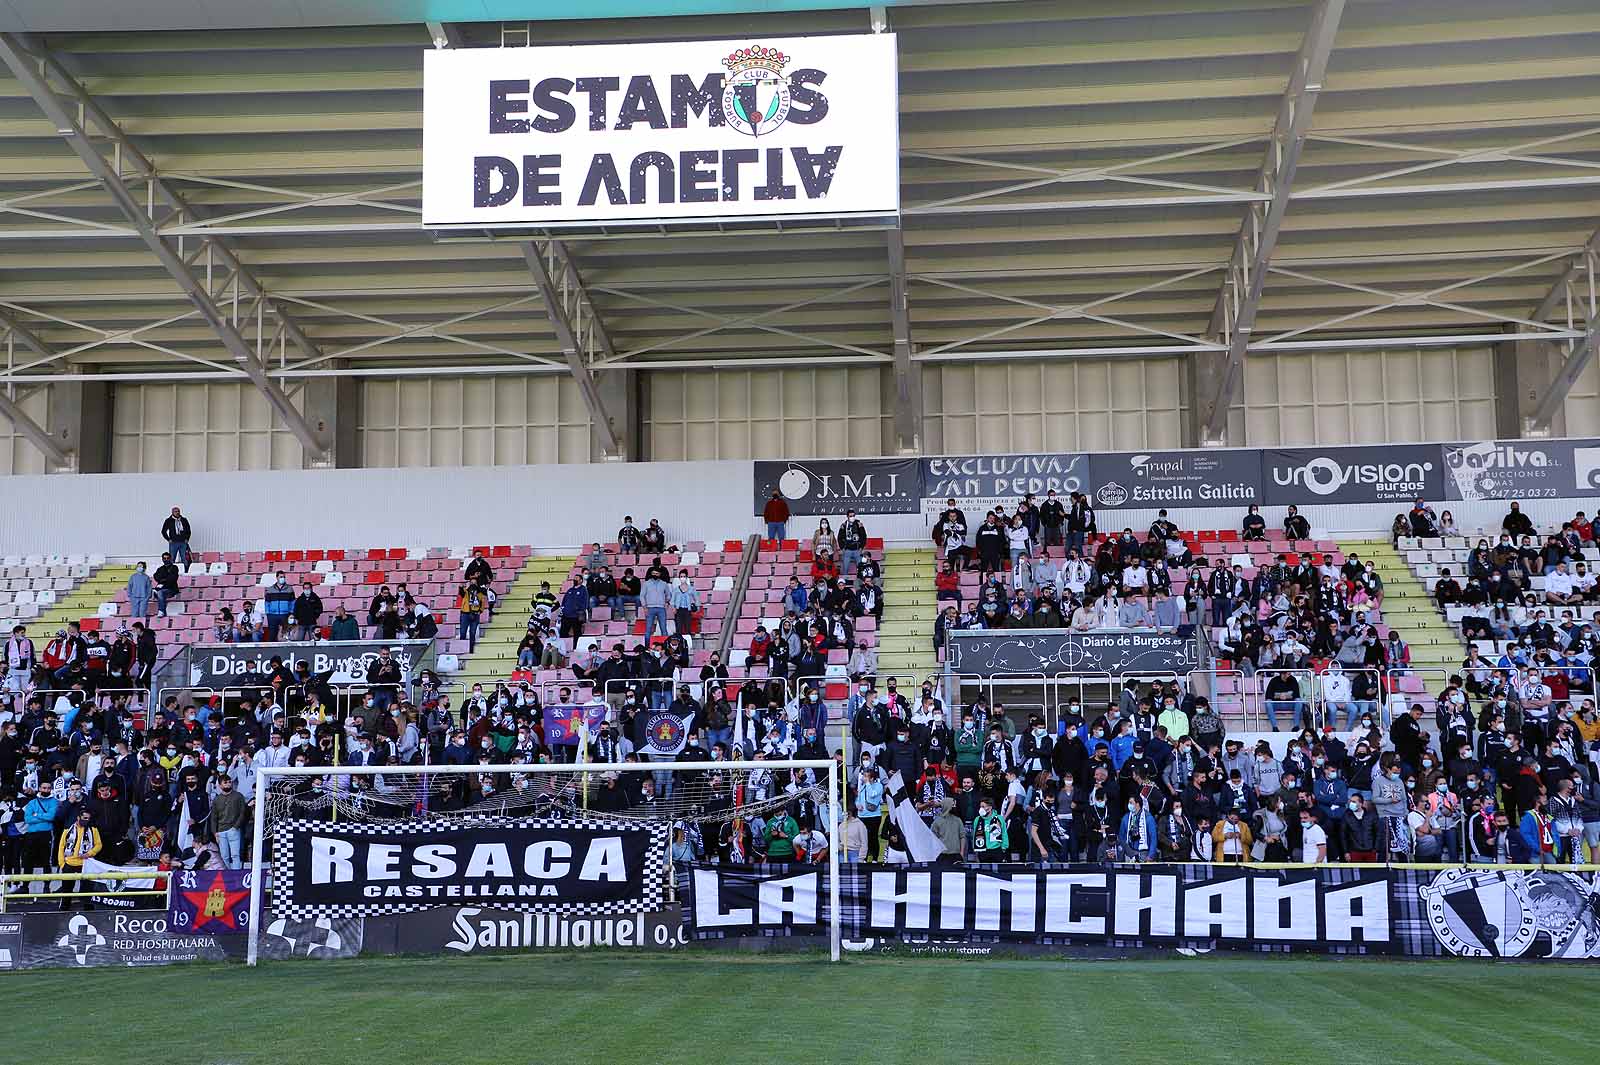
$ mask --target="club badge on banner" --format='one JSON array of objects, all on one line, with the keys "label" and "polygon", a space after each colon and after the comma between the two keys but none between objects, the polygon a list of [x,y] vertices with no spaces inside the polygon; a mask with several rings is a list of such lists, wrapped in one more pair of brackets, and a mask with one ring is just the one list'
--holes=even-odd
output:
[{"label": "club badge on banner", "polygon": [[550,746],[575,746],[578,742],[578,731],[580,722],[585,723],[592,735],[603,725],[609,707],[603,701],[580,705],[547,705],[542,709],[546,744]]},{"label": "club badge on banner", "polygon": [[952,497],[960,509],[968,512],[968,523],[976,523],[985,511],[999,505],[1010,508],[1030,492],[1037,497],[1036,503],[1042,503],[1052,489],[1065,506],[1073,491],[1088,491],[1091,485],[1089,456],[1079,454],[1035,453],[937,457],[922,459],[922,512],[930,517],[943,513]]},{"label": "club badge on banner", "polygon": [[862,514],[916,514],[921,496],[921,465],[917,459],[863,459],[857,460],[759,461],[754,462],[754,514],[761,515],[774,490],[788,503],[792,513],[802,515],[839,515],[853,509]]},{"label": "club badge on banner", "polygon": [[168,926],[175,934],[244,934],[248,929],[252,873],[248,870],[217,870],[184,871],[173,874],[174,881],[169,894]]},{"label": "club badge on banner", "polygon": [[468,225],[835,216],[894,216],[899,210],[897,59],[895,36],[887,33],[720,41],[686,41],[473,50],[429,50],[424,55],[423,216],[426,225]]},{"label": "club badge on banner", "polygon": [[469,903],[493,908],[598,915],[632,913],[659,907],[664,889],[668,826],[663,823],[553,817],[531,818],[471,817],[387,823],[335,824],[296,820],[279,821],[274,830],[273,875],[275,915],[296,919],[355,917]]}]

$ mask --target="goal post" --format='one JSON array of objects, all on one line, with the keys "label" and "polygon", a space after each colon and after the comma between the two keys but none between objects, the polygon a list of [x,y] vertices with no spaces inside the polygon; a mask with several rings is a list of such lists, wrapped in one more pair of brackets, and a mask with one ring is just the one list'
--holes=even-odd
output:
[{"label": "goal post", "polygon": [[[439,824],[461,819],[464,829],[491,817],[539,818],[555,812],[568,817],[667,823],[668,851],[663,871],[669,887],[677,871],[670,852],[672,827],[678,823],[723,824],[785,808],[802,796],[820,797],[817,815],[826,817],[830,954],[834,962],[841,958],[840,857],[843,839],[845,789],[840,764],[832,759],[757,760],[375,766],[292,766],[259,768],[255,781],[247,965],[258,965],[274,820],[307,808],[336,820]],[[611,774],[645,774],[681,783],[648,808],[600,809],[588,805]],[[517,789],[449,810],[432,809],[431,797],[455,794],[464,777],[512,778]],[[768,794],[753,786],[776,773],[792,774],[790,784],[782,793]],[[805,772],[811,782],[800,788],[793,783]],[[727,780],[738,786],[719,794]]]}]

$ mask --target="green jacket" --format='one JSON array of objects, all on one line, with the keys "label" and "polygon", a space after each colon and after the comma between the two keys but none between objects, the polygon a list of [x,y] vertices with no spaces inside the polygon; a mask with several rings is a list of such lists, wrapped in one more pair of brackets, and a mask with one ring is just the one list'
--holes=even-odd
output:
[{"label": "green jacket", "polygon": [[335,618],[331,623],[330,640],[335,641],[359,641],[361,637],[358,623],[354,617],[348,615],[342,619]]},{"label": "green jacket", "polygon": [[975,725],[970,734],[961,729],[956,732],[955,742],[956,762],[958,766],[978,767],[981,763],[981,755],[984,743],[985,732]]},{"label": "green jacket", "polygon": [[1005,820],[995,811],[986,816],[980,814],[973,822],[973,854],[977,855],[997,852],[1002,853],[1009,849],[1008,827]]},{"label": "green jacket", "polygon": [[788,860],[793,858],[794,854],[793,838],[798,834],[798,825],[794,818],[785,814],[768,820],[766,828],[768,858],[774,860]]}]

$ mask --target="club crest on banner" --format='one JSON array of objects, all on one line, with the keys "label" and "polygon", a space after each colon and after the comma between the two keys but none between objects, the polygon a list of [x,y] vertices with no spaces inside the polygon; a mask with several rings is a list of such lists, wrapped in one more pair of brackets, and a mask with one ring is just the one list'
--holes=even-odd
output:
[{"label": "club crest on banner", "polygon": [[649,717],[646,727],[647,744],[643,753],[663,755],[676,755],[684,749],[695,715],[680,716],[669,711],[658,711]]},{"label": "club crest on banner", "polygon": [[1593,884],[1578,875],[1566,873],[1454,869],[1444,871],[1419,890],[1430,926],[1448,952],[1462,956],[1503,957],[1529,956],[1575,958],[1596,956],[1600,951],[1600,901]]},{"label": "club crest on banner", "polygon": [[788,81],[782,70],[792,59],[779,50],[759,45],[738,48],[721,62],[728,70],[721,102],[723,113],[728,126],[754,138],[773,132],[787,119],[792,103]]}]

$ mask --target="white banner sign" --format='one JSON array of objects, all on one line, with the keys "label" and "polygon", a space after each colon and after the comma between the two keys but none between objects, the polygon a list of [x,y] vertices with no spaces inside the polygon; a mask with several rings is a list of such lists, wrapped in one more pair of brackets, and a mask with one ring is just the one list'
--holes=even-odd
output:
[{"label": "white banner sign", "polygon": [[451,226],[897,214],[899,206],[896,48],[894,34],[509,49],[432,50],[425,54],[424,222]]}]

